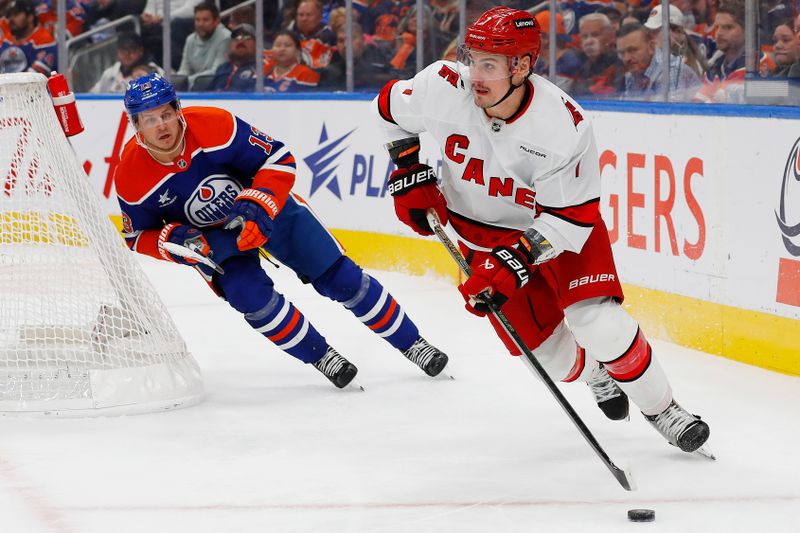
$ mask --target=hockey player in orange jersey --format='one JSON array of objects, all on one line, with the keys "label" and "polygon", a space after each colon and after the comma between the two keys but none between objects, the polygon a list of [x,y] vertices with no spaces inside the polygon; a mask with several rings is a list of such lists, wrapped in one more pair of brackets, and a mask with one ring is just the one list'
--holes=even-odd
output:
[{"label": "hockey player in orange jersey", "polygon": [[[344,254],[342,248],[302,200],[292,192],[296,168],[294,156],[284,143],[253,127],[224,109],[198,106],[183,110],[172,85],[156,73],[131,81],[125,95],[125,106],[137,134],[125,147],[114,177],[122,214],[124,236],[131,250],[159,259],[196,267],[215,292],[242,314],[249,325],[288,354],[318,369],[337,387],[344,387],[356,376],[357,368],[332,348],[310,321],[277,290],[259,262],[259,248],[264,250],[293,271],[320,294],[340,303],[363,323],[431,377],[440,374],[449,358],[421,337],[415,324],[388,291]],[[185,255],[188,249],[203,257]],[[210,257],[218,267],[206,262]]]}]

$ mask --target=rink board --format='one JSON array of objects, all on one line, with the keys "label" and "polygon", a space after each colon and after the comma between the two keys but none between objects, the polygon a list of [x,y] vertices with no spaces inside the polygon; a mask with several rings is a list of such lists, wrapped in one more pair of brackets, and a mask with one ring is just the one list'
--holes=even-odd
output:
[{"label": "rink board", "polygon": [[[800,356],[795,342],[800,335],[800,202],[800,169],[797,156],[800,119],[790,112],[774,113],[765,108],[747,110],[747,116],[732,116],[731,110],[709,115],[709,108],[679,107],[680,115],[640,106],[610,106],[585,112],[594,122],[603,176],[602,214],[608,225],[621,278],[625,281],[629,307],[651,336],[774,370],[800,376]],[[273,136],[288,142],[299,164],[295,191],[306,199],[357,260],[369,267],[457,277],[458,271],[436,241],[420,239],[396,220],[385,182],[393,167],[382,147],[380,131],[365,98],[251,99],[214,99],[186,96],[182,104],[223,106]],[[110,177],[125,140],[131,136],[119,99],[78,98],[87,132],[73,139],[73,145],[112,216],[119,214]],[[441,165],[441,153],[423,136],[423,157],[435,168]]]}]

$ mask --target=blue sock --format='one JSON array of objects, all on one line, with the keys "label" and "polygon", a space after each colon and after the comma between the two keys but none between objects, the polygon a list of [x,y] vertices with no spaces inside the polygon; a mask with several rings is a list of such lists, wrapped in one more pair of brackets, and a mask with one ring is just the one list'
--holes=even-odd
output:
[{"label": "blue sock", "polygon": [[272,298],[263,308],[255,312],[246,314],[245,319],[254,329],[269,339],[279,348],[305,363],[315,363],[327,352],[327,342],[302,313],[280,293],[274,292]]}]

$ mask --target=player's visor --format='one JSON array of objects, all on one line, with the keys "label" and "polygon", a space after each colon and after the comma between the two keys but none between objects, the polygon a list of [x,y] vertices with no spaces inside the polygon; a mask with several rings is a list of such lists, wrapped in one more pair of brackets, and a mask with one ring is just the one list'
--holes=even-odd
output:
[{"label": "player's visor", "polygon": [[168,105],[162,108],[158,108],[142,112],[137,115],[136,127],[141,130],[148,130],[157,128],[165,124],[169,124],[179,119],[181,115],[179,111]]},{"label": "player's visor", "polygon": [[472,83],[481,82],[489,82],[502,79],[508,79],[511,75],[513,67],[518,58],[513,58],[503,55],[484,52],[472,49],[465,44],[461,44],[457,50],[457,63],[459,71],[463,79],[469,79]]}]

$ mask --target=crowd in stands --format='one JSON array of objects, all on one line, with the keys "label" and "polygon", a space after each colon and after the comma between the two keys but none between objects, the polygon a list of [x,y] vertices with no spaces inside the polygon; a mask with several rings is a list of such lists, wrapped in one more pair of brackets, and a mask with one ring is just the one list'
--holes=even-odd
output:
[{"label": "crowd in stands", "polygon": [[[668,76],[670,100],[705,102],[742,102],[745,76],[745,0],[672,0],[669,11],[670,57],[662,53],[662,17],[660,0],[559,0],[555,21],[555,36],[550,36],[551,14],[546,0],[510,0],[502,4],[530,10],[542,29],[542,50],[534,71],[545,76],[550,73],[548,46],[553,38],[556,44],[554,83],[579,98],[603,98],[661,100]],[[412,77],[416,71],[418,53],[424,66],[440,58],[456,60],[459,6],[458,0],[427,0],[421,14],[423,45],[418,47],[416,0],[353,0],[352,43],[347,42],[345,0],[285,0],[280,9],[277,0],[264,0],[264,87],[269,92],[345,90],[346,77],[345,57],[348,46],[352,47],[355,90],[374,91],[390,79]],[[91,92],[122,92],[128,81],[144,72],[163,72],[163,3],[169,1],[173,79],[182,79],[185,90],[250,92],[256,89],[255,7],[237,0],[67,0],[67,34],[72,37],[130,15],[139,19],[138,31],[122,26],[109,31],[93,31],[90,43],[116,37],[117,61],[101,73]],[[56,66],[56,0],[0,0],[0,72],[37,71],[48,74]],[[758,77],[800,79],[800,0],[758,0]],[[467,24],[498,2],[467,0]]]}]

